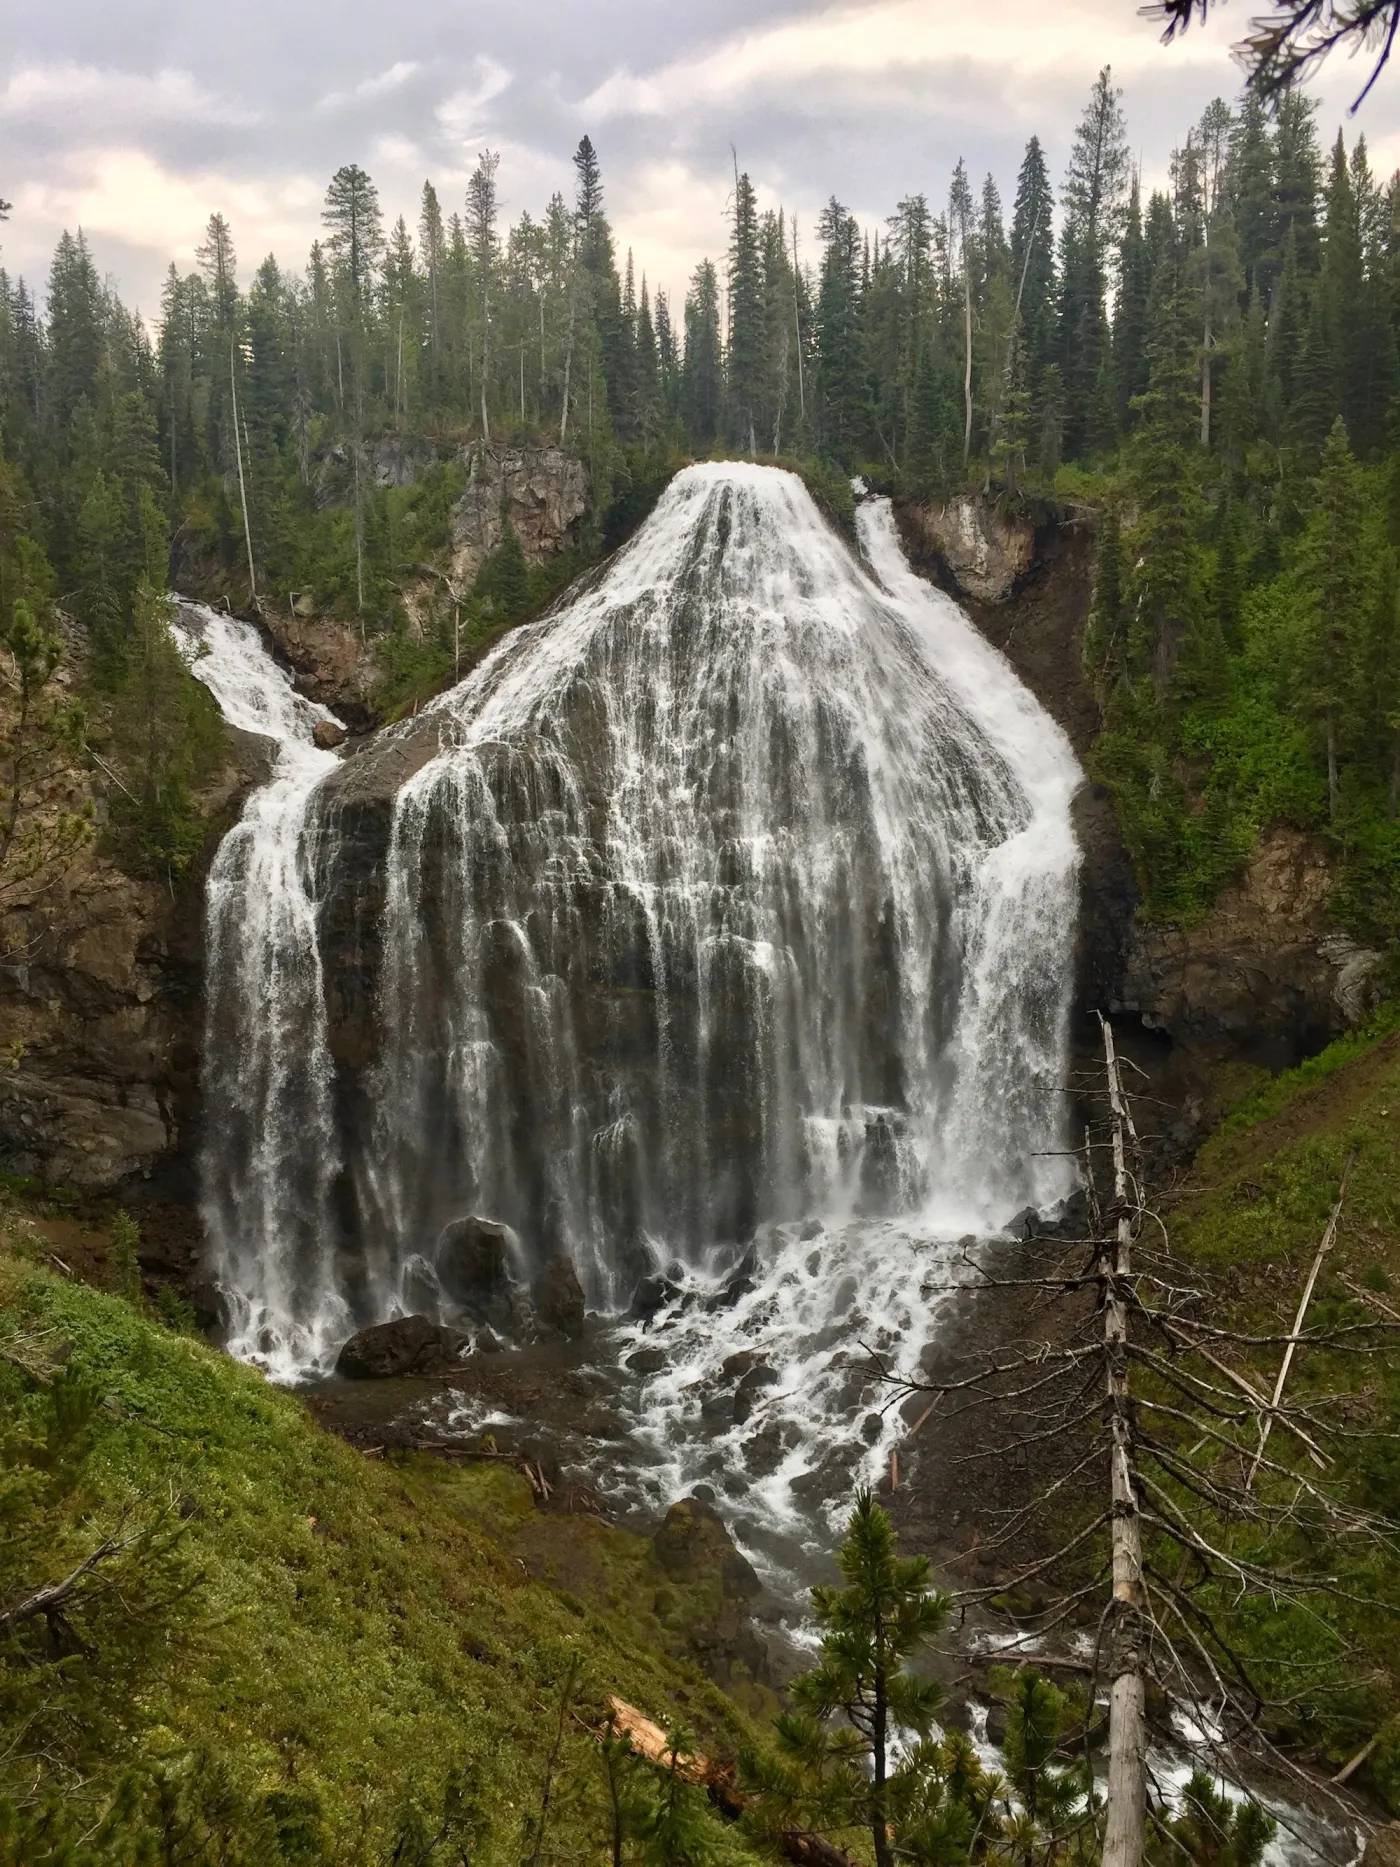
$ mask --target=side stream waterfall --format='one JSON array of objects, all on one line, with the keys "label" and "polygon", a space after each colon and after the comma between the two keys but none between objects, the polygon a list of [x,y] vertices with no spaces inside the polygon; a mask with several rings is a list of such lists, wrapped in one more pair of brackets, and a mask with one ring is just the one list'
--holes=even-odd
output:
[{"label": "side stream waterfall", "polygon": [[914,1327],[932,1261],[964,1233],[993,1234],[1021,1206],[1052,1206],[1074,1183],[1058,1149],[1078,888],[1069,803],[1081,776],[1065,738],[956,606],[908,569],[886,500],[858,506],[859,556],[828,524],[797,477],[753,464],[686,468],[624,551],[533,625],[513,631],[466,680],[344,761],[310,744],[314,716],[244,626],[206,619],[195,667],[234,723],[278,739],[278,768],[220,848],[209,884],[204,1220],[232,1316],[230,1347],[285,1379],[326,1367],[351,1329],[411,1309],[453,1317],[437,1247],[444,1226],[470,1212],[505,1221],[518,1233],[520,1281],[561,1248],[571,1255],[592,1306],[621,1311],[647,1271],[714,1287],[756,1236],[746,1287],[718,1316],[676,1306],[672,1374],[655,1382],[646,1424],[662,1456],[685,1382],[687,1329],[699,1359],[769,1326],[805,1339],[858,1310],[889,1340]]}]

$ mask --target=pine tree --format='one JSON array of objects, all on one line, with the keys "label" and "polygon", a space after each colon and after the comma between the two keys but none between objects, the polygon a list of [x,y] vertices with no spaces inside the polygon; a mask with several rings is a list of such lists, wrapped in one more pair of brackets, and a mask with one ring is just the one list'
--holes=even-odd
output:
[{"label": "pine tree", "polygon": [[1331,822],[1336,826],[1340,817],[1342,767],[1352,752],[1363,701],[1358,691],[1359,647],[1365,633],[1366,571],[1362,521],[1363,503],[1360,477],[1342,417],[1337,417],[1323,447],[1319,471],[1312,487],[1313,506],[1300,549],[1297,574],[1305,608],[1306,627],[1298,704],[1317,738],[1325,761]]},{"label": "pine tree", "polygon": [[69,457],[73,418],[81,403],[93,407],[97,402],[106,318],[104,297],[86,240],[80,229],[76,238],[65,231],[58,242],[50,273],[47,297],[48,350],[45,399],[46,423],[63,460]]},{"label": "pine tree", "polygon": [[1056,357],[1056,283],[1053,227],[1054,201],[1040,140],[1033,136],[1027,145],[1018,176],[1010,240],[1010,263],[1020,296],[1020,326],[1026,337],[1028,369],[1032,384],[1037,383],[1044,368]]},{"label": "pine tree", "polygon": [[441,390],[440,377],[440,285],[445,245],[445,233],[441,209],[437,194],[431,183],[425,180],[421,196],[418,241],[425,282],[425,338],[427,354],[426,378],[430,403],[436,407]]},{"label": "pine tree", "polygon": [[823,251],[816,311],[817,365],[816,395],[821,449],[830,459],[853,466],[865,442],[868,403],[861,330],[861,280],[863,247],[856,221],[833,196],[818,222]]},{"label": "pine tree", "polygon": [[732,230],[728,256],[729,321],[727,354],[728,430],[732,443],[751,454],[757,451],[758,424],[767,386],[767,335],[756,197],[747,173],[736,176]]},{"label": "pine tree", "polygon": [[778,1721],[779,1740],[797,1755],[811,1750],[813,1733],[807,1719],[822,1727],[839,1715],[857,1740],[833,1753],[844,1763],[852,1814],[869,1827],[877,1867],[893,1867],[889,1787],[893,1742],[897,1729],[926,1735],[941,1703],[942,1690],[935,1682],[915,1677],[908,1669],[946,1624],[952,1602],[934,1589],[928,1557],[900,1558],[891,1521],[869,1491],[860,1491],[837,1560],[844,1586],[812,1589],[814,1618],[822,1636],[818,1664],[793,1682],[790,1695],[799,1718]]},{"label": "pine tree", "polygon": [[496,228],[498,209],[497,173],[500,155],[487,149],[481,152],[468,184],[466,207],[466,231],[474,272],[479,325],[478,352],[480,413],[482,438],[490,441],[489,393],[492,361],[492,329],[499,262],[499,243]]},{"label": "pine tree", "polygon": [[1063,190],[1065,217],[1061,245],[1060,360],[1065,380],[1065,450],[1073,459],[1083,452],[1089,441],[1091,406],[1100,387],[1100,373],[1108,336],[1106,305],[1108,268],[1121,233],[1122,212],[1129,185],[1129,155],[1120,93],[1112,84],[1111,70],[1106,66],[1099,74],[1076,133]]},{"label": "pine tree", "polygon": [[1118,429],[1126,435],[1134,421],[1133,403],[1147,388],[1146,322],[1149,287],[1148,255],[1142,225],[1139,181],[1135,174],[1132,182],[1121,250],[1117,304],[1112,333],[1112,353]]},{"label": "pine tree", "polygon": [[355,163],[338,168],[328,186],[321,218],[328,231],[326,248],[332,256],[356,316],[363,308],[384,244],[378,192],[369,175]]},{"label": "pine tree", "polygon": [[239,298],[236,276],[236,258],[231,227],[223,215],[216,212],[210,216],[204,240],[195,251],[207,284],[215,329],[225,337],[234,330],[238,320]]},{"label": "pine tree", "polygon": [[1139,514],[1129,545],[1135,563],[1128,596],[1135,627],[1128,661],[1133,673],[1152,671],[1159,700],[1174,687],[1182,646],[1195,634],[1201,617],[1196,541],[1202,516],[1198,477],[1196,349],[1191,311],[1176,268],[1163,269],[1155,281],[1149,315],[1149,386],[1138,407],[1139,422],[1129,449],[1129,475]]},{"label": "pine tree", "polygon": [[1247,88],[1231,132],[1230,156],[1226,180],[1231,216],[1238,234],[1240,261],[1246,285],[1268,303],[1282,260],[1279,214],[1274,187],[1274,155],[1266,112],[1258,96]]},{"label": "pine tree", "polygon": [[723,390],[718,279],[712,261],[702,260],[692,279],[684,310],[685,339],[680,384],[680,405],[685,426],[694,446],[702,450],[710,448],[718,436],[722,416]]}]

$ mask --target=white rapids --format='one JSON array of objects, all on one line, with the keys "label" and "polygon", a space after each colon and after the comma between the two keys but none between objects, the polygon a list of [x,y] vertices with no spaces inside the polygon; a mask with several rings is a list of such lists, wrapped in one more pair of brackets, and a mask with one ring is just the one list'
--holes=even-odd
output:
[{"label": "white rapids", "polygon": [[[791,1488],[836,1441],[873,1470],[891,1432],[852,1366],[858,1342],[917,1351],[963,1234],[994,1234],[1021,1206],[1052,1207],[1075,1183],[1060,1146],[1079,865],[1069,808],[1081,775],[1065,737],[960,610],[908,568],[884,499],[858,505],[859,556],[831,530],[797,477],[743,462],[684,470],[629,545],[542,621],[511,633],[466,680],[344,766],[309,745],[308,715],[289,722],[278,771],[221,848],[211,880],[205,1220],[235,1318],[231,1346],[283,1379],[327,1368],[351,1328],[423,1306],[450,1313],[432,1258],[442,1225],[467,1210],[507,1220],[523,1238],[527,1271],[564,1243],[594,1308],[618,1314],[648,1266],[677,1286],[649,1324],[622,1323],[620,1354],[663,1343],[668,1363],[639,1388],[636,1424],[659,1498],[720,1463],[744,1473],[753,1513],[776,1530],[823,1486]],[[349,1094],[339,1094],[326,998],[328,902],[346,923],[355,887],[339,851],[345,782],[380,747],[391,755],[427,726],[441,747],[395,789],[369,907],[376,1041]],[[699,1385],[741,1350],[776,1369],[749,1422],[696,1434]],[[242,641],[209,625],[200,672],[237,725],[278,670],[252,671]],[[713,1301],[752,1238],[751,1274],[724,1305]]]}]

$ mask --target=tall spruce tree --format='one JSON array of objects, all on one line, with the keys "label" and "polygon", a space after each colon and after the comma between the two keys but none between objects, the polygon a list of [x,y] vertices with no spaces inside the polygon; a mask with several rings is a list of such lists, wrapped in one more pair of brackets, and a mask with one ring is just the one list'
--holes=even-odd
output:
[{"label": "tall spruce tree", "polygon": [[767,360],[767,335],[756,197],[747,173],[736,175],[733,218],[728,258],[728,338],[727,353],[728,431],[731,442],[751,454],[757,451],[760,414],[765,399]]},{"label": "tall spruce tree", "polygon": [[1130,161],[1120,91],[1113,87],[1111,69],[1105,66],[1098,75],[1075,136],[1062,193],[1060,353],[1065,399],[1065,450],[1074,457],[1087,446],[1096,392],[1102,401],[1101,374],[1108,339],[1107,296],[1109,270],[1121,232],[1121,220],[1130,180]]}]

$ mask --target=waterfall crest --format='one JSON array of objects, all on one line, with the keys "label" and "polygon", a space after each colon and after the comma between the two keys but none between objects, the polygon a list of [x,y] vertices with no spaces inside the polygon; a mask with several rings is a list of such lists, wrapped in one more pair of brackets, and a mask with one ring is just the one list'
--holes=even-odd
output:
[{"label": "waterfall crest", "polygon": [[[765,1221],[917,1211],[940,1234],[993,1229],[1024,1203],[1047,1204],[1068,1189],[1065,1162],[1042,1157],[1058,1143],[1078,868],[1068,809],[1079,774],[1065,739],[953,604],[909,572],[883,500],[858,508],[859,557],[831,530],[797,477],[769,468],[728,462],[685,469],[625,551],[539,623],[517,630],[422,719],[386,735],[336,770],[302,742],[219,851],[209,901],[211,995],[205,1214],[223,1279],[241,1304],[234,1346],[287,1370],[322,1362],[350,1325],[437,1301],[432,1252],[441,1227],[469,1210],[507,1221],[523,1239],[521,1271],[567,1248],[594,1303],[618,1304],[651,1263],[717,1264]],[[379,783],[383,818],[366,831],[354,803]]]}]

